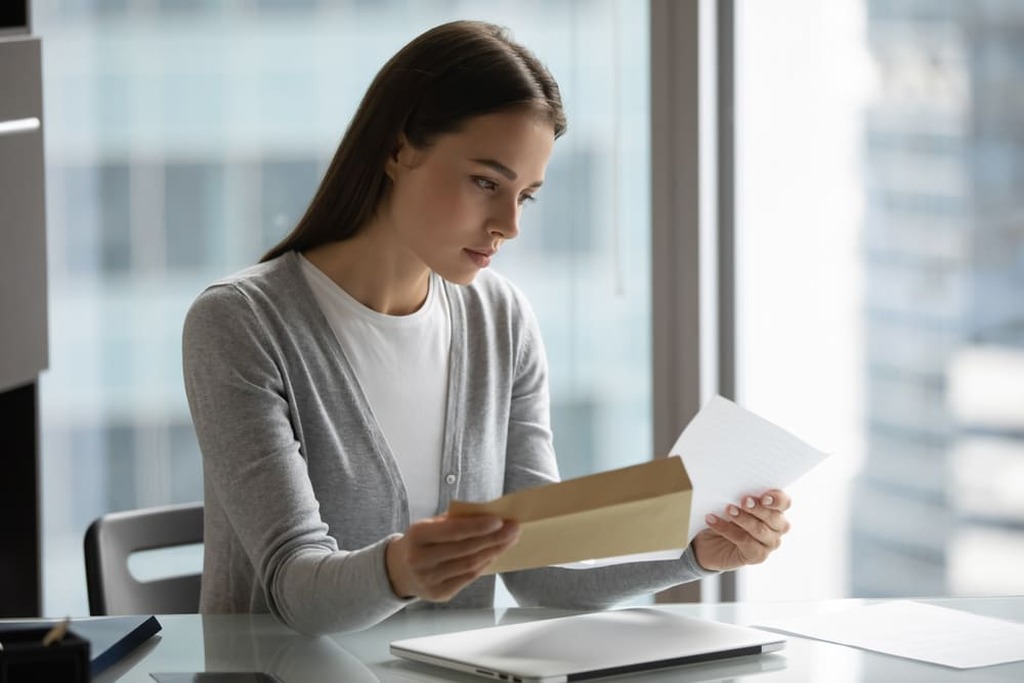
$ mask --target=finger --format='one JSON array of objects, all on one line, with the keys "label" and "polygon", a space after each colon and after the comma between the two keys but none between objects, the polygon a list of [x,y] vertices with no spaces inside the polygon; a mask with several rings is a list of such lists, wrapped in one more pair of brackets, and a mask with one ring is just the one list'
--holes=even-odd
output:
[{"label": "finger", "polygon": [[440,562],[491,552],[496,553],[502,552],[518,540],[519,532],[519,525],[510,521],[492,533],[450,543],[436,544],[430,549]]},{"label": "finger", "polygon": [[756,540],[744,529],[730,519],[709,515],[707,519],[709,524],[709,530],[730,542],[735,546],[739,555],[742,559],[744,564],[758,564],[767,559],[772,549]]},{"label": "finger", "polygon": [[472,574],[477,575],[485,569],[488,565],[511,547],[517,539],[511,539],[505,542],[485,547],[471,553],[457,556],[443,562],[437,566],[437,574],[445,578],[455,576]]},{"label": "finger", "polygon": [[498,530],[485,535],[473,536],[464,539],[444,542],[438,541],[414,545],[410,552],[410,561],[420,570],[427,570],[461,558],[469,558],[482,552],[486,552],[492,549],[496,552],[502,552],[519,538],[519,525],[512,520],[502,525]]},{"label": "finger", "polygon": [[470,583],[478,578],[481,569],[449,577],[441,581],[436,585],[431,587],[429,591],[422,597],[427,600],[434,602],[446,602],[451,599]]},{"label": "finger", "polygon": [[472,554],[456,557],[430,568],[421,568],[417,573],[422,590],[421,597],[435,601],[446,601],[455,595],[467,584],[474,580],[499,556],[515,543],[516,538],[507,543],[486,548]]},{"label": "finger", "polygon": [[435,543],[446,543],[479,537],[493,533],[503,527],[504,521],[500,517],[489,515],[477,515],[461,517],[450,517],[444,515],[422,520],[411,525],[407,533],[412,533],[418,541],[424,544]]},{"label": "finger", "polygon": [[781,543],[781,532],[774,529],[766,522],[747,510],[742,510],[736,506],[730,505],[726,510],[729,520],[735,525],[742,529],[757,542],[771,549],[776,549]]},{"label": "finger", "polygon": [[783,534],[788,532],[790,528],[790,523],[783,513],[772,508],[766,507],[759,503],[757,499],[749,496],[742,500],[743,511],[758,518],[774,531]]},{"label": "finger", "polygon": [[790,496],[783,490],[773,489],[766,492],[760,496],[759,501],[763,506],[776,510],[780,512],[784,512],[790,508],[792,502]]}]

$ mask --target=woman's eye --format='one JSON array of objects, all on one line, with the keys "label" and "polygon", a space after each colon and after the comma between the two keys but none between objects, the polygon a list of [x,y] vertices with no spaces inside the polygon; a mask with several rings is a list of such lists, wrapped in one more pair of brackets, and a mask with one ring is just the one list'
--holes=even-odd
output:
[{"label": "woman's eye", "polygon": [[493,191],[497,189],[497,183],[489,179],[481,177],[472,178],[477,185],[477,186],[485,190],[489,191]]},{"label": "woman's eye", "polygon": [[531,203],[536,201],[536,197],[528,194],[520,195],[519,202],[520,205],[526,205],[527,203]]}]

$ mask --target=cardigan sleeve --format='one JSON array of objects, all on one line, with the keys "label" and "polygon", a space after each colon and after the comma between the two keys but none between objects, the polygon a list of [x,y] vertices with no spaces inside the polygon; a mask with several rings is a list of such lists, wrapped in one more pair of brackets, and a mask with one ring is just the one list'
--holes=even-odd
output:
[{"label": "cardigan sleeve", "polygon": [[[504,573],[501,578],[520,605],[583,609],[605,608],[626,600],[715,574],[702,568],[695,560],[691,546],[678,560],[639,562],[583,569],[571,569],[551,567]],[[506,458],[505,493],[559,481],[559,477],[550,424],[550,401],[546,355],[537,320],[524,296],[517,292],[518,307],[521,315],[520,338],[512,390]]]},{"label": "cardigan sleeve", "polygon": [[[360,629],[378,622],[409,603],[394,595],[387,577],[384,554],[389,537],[357,550],[340,551],[321,516],[300,443],[292,424],[286,375],[279,351],[246,294],[230,284],[212,286],[197,298],[187,315],[183,331],[183,365],[186,394],[202,454],[208,507],[216,506],[218,514],[207,515],[202,611],[251,611],[254,587],[232,577],[251,574],[267,609],[292,628],[309,634]],[[239,569],[237,564],[247,562],[252,566]]]}]

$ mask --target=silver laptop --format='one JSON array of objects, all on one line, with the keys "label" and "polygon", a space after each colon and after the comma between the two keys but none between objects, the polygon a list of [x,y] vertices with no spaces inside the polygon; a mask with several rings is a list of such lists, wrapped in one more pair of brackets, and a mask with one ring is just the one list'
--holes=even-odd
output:
[{"label": "silver laptop", "polygon": [[782,636],[753,628],[693,618],[654,608],[627,608],[521,623],[502,625],[393,641],[390,648],[392,655],[511,683],[571,681],[761,654],[782,649],[786,641]]}]

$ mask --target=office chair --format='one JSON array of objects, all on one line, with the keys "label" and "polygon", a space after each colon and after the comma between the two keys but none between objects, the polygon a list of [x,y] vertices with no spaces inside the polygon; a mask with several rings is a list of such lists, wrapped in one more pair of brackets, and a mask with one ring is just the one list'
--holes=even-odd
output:
[{"label": "office chair", "polygon": [[90,615],[198,613],[201,574],[190,574],[149,581],[139,581],[130,573],[127,559],[134,552],[194,544],[203,542],[203,503],[188,503],[106,514],[94,521],[85,533],[84,550]]}]

